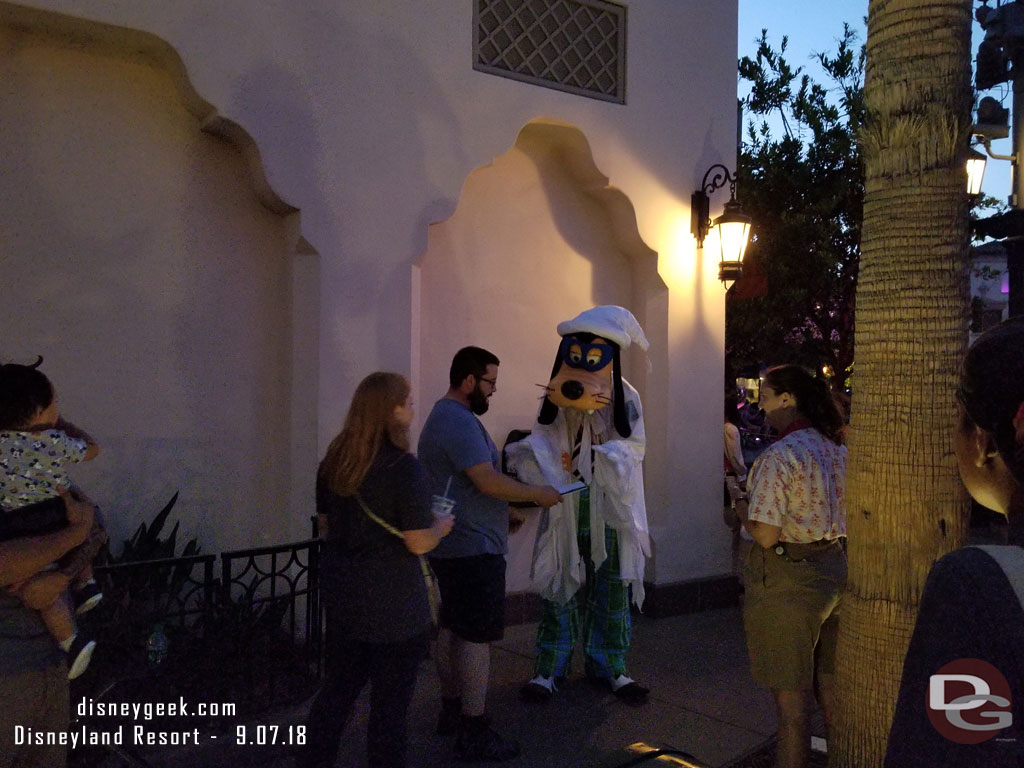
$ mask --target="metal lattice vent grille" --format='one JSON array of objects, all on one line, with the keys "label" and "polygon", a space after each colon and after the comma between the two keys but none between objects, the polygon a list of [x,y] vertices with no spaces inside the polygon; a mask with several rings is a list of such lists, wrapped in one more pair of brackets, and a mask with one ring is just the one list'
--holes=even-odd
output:
[{"label": "metal lattice vent grille", "polygon": [[626,7],[602,0],[476,0],[474,7],[474,69],[480,71],[603,100],[625,104],[625,69]]}]

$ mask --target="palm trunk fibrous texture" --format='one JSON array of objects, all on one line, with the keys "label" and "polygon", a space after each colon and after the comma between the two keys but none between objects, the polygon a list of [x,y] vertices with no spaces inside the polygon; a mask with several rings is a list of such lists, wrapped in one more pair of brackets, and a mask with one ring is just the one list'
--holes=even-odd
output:
[{"label": "palm trunk fibrous texture", "polygon": [[852,424],[847,475],[847,501],[850,578],[841,611],[839,657],[836,682],[838,718],[830,750],[830,766],[874,768],[881,765],[906,650],[925,579],[934,560],[965,541],[968,505],[957,476],[952,446],[956,416],[955,387],[967,337],[968,204],[964,163],[968,146],[972,97],[970,78],[971,0],[870,0],[865,87],[867,119],[861,136],[866,164],[866,187],[858,289]]}]

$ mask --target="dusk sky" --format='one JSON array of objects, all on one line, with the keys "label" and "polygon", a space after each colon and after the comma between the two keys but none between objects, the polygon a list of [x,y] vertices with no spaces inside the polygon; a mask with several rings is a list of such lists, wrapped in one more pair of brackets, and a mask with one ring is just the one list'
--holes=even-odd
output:
[{"label": "dusk sky", "polygon": [[[857,32],[862,43],[867,35],[863,17],[867,16],[868,0],[739,0],[738,52],[740,56],[754,54],[762,28],[767,29],[769,41],[777,48],[784,34],[789,38],[787,53],[791,66],[804,66],[807,73],[820,80],[821,71],[814,60],[814,54],[821,51],[834,52],[836,40],[841,36],[843,23],[847,21]],[[1010,191],[1010,162],[989,159],[982,189],[987,194],[1005,201]],[[1003,106],[1010,108],[1009,85],[983,93],[1003,101]],[[1012,150],[1010,139],[993,141],[992,148],[996,154],[1010,154]],[[972,58],[983,33],[975,22]]]}]

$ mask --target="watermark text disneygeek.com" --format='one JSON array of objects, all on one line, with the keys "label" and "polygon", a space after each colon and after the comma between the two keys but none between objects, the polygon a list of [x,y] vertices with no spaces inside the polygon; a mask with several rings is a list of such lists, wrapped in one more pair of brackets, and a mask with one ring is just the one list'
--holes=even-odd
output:
[{"label": "watermark text disneygeek.com", "polygon": [[229,702],[208,702],[188,703],[182,696],[175,702],[102,702],[83,697],[76,706],[74,711],[77,717],[117,717],[148,721],[158,717],[233,717],[236,713],[236,704]]}]

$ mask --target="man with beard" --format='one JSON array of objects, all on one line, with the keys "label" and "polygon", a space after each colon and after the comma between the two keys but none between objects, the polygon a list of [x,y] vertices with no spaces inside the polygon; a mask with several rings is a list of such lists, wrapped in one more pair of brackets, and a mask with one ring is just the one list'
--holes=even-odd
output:
[{"label": "man with beard", "polygon": [[554,487],[523,484],[499,472],[499,452],[478,417],[488,411],[490,397],[496,391],[499,360],[494,354],[477,347],[466,347],[455,353],[450,370],[450,389],[434,406],[423,428],[418,447],[419,460],[432,476],[436,492],[454,500],[455,524],[450,534],[431,552],[430,561],[436,575],[442,599],[436,657],[442,697],[442,709],[437,728],[438,735],[456,734],[455,754],[458,759],[498,761],[514,758],[521,752],[518,744],[493,730],[485,714],[491,643],[502,638],[504,626],[505,575],[510,501],[526,501],[548,508],[562,499]]}]

